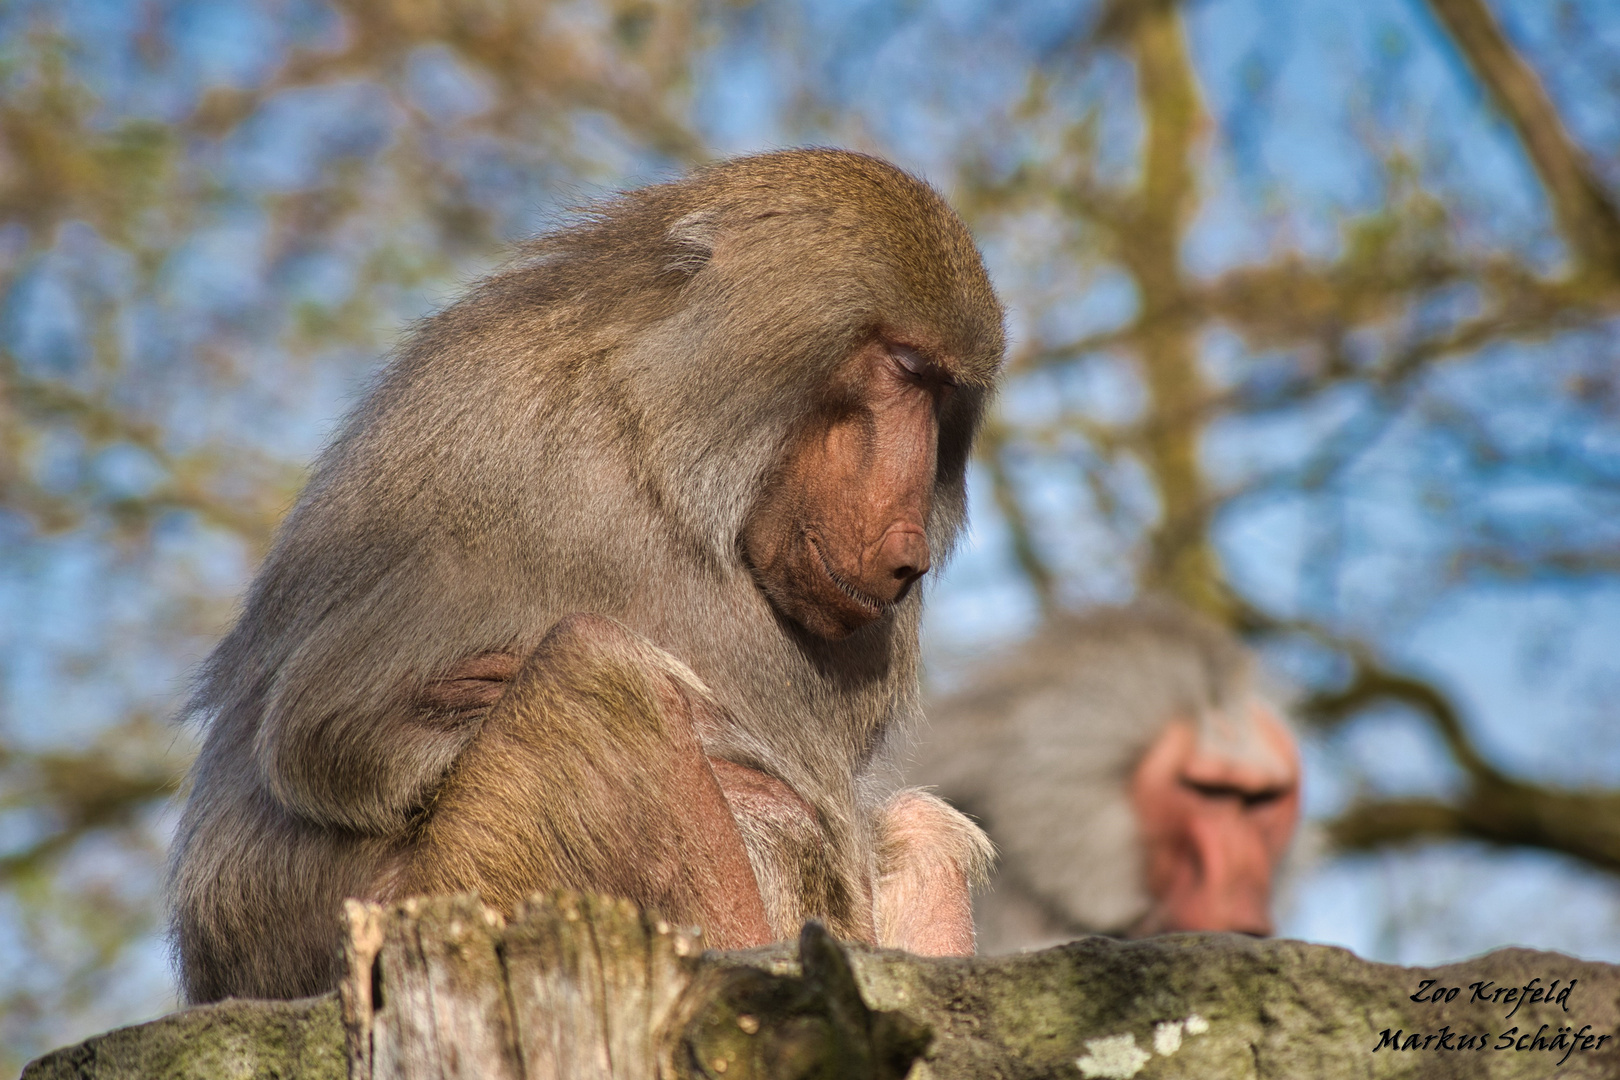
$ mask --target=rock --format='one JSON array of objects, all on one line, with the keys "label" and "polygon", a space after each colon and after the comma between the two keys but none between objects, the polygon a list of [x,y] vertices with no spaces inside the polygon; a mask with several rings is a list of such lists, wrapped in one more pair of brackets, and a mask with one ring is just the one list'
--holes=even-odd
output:
[{"label": "rock", "polygon": [[[864,994],[873,1008],[899,1010],[933,1027],[935,1042],[913,1079],[957,1077],[1252,1078],[1303,1080],[1379,1077],[1491,1078],[1620,1077],[1620,967],[1515,948],[1440,968],[1424,969],[1369,963],[1340,948],[1229,935],[1196,934],[1129,942],[1093,937],[1041,952],[991,960],[939,961],[882,953],[856,955],[854,966]],[[1505,1001],[1548,995],[1559,1000]]]},{"label": "rock", "polygon": [[118,1029],[44,1056],[27,1065],[22,1075],[30,1080],[202,1080],[347,1080],[343,1027],[335,993],[293,1001],[263,1001],[231,999],[221,1003],[184,1010],[146,1024]]},{"label": "rock", "polygon": [[814,930],[793,947],[698,955],[695,938],[621,902],[562,894],[533,902],[508,925],[471,897],[419,899],[389,908],[353,907],[343,1009],[334,995],[294,1002],[228,1001],[100,1036],[31,1063],[23,1078],[356,1078],[504,1075],[524,1080],[665,1077],[874,1080],[901,1075],[913,1057],[912,1079],[1139,1078],[1469,1078],[1620,1077],[1620,967],[1515,948],[1437,969],[1370,964],[1338,948],[1216,934],[1180,935],[1131,943],[1092,937],[1043,952],[991,959],[933,959],[838,945]]}]

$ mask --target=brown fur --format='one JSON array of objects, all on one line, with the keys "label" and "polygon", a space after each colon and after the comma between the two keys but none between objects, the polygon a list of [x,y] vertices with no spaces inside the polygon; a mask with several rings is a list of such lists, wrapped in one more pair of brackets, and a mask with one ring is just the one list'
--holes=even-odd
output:
[{"label": "brown fur", "polygon": [[[541,884],[630,895],[661,910],[698,920],[720,942],[736,937],[754,915],[762,925],[765,915],[737,909],[749,900],[725,888],[752,875],[726,800],[702,756],[697,732],[726,723],[699,679],[680,662],[603,617],[574,614],[558,623],[528,659],[437,792],[411,839],[394,890],[408,895],[479,890],[486,901],[508,912]],[[672,816],[665,807],[672,800],[687,813]],[[591,793],[559,805],[560,794]],[[626,838],[625,822],[637,822],[637,832]]]},{"label": "brown fur", "polygon": [[[644,780],[657,803],[661,781],[635,772],[636,751],[676,746],[689,722],[708,755],[780,783],[809,813],[738,821],[777,936],[813,914],[844,936],[873,938],[878,808],[863,781],[890,726],[915,710],[917,590],[839,641],[808,633],[772,606],[740,554],[739,536],[797,438],[827,408],[827,386],[874,337],[893,331],[928,337],[957,388],[942,405],[926,534],[937,556],[947,552],[963,521],[967,452],[1003,352],[1000,309],[966,229],[931,189],[877,159],[835,151],[795,151],[725,162],[683,181],[630,192],[526,247],[519,261],[417,328],[321,457],[249,593],[240,620],[204,665],[189,713],[208,723],[170,871],[173,932],[187,998],[302,995],[331,986],[341,898],[393,896],[408,888],[478,886],[503,899],[556,882],[611,889],[623,860],[558,851],[570,836],[640,858],[639,901],[677,903],[706,887],[660,857],[693,837],[651,829],[615,801]],[[629,636],[586,659],[596,674],[542,672],[533,653],[560,619],[582,611],[616,619]],[[693,697],[664,654],[713,695]],[[591,696],[613,696],[605,711],[576,707]],[[602,724],[623,705],[623,726]]]}]

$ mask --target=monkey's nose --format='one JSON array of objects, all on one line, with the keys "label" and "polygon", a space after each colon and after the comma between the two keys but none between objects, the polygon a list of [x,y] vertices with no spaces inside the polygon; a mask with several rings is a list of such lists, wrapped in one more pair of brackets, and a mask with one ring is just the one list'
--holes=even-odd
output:
[{"label": "monkey's nose", "polygon": [[885,536],[870,567],[869,576],[874,591],[879,595],[898,599],[911,583],[926,573],[930,566],[930,553],[926,536],[918,529],[891,529]]}]

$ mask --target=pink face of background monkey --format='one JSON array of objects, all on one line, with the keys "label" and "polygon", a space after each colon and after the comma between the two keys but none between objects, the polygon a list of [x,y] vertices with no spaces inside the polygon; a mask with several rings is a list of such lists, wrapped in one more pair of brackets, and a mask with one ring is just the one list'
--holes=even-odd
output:
[{"label": "pink face of background monkey", "polygon": [[1178,608],[1157,602],[1055,619],[1023,644],[972,674],[961,689],[930,704],[908,777],[935,790],[982,823],[997,846],[1000,859],[990,888],[974,900],[980,949],[990,953],[1051,945],[1089,932],[1134,936],[1180,931],[1231,931],[1265,936],[1273,931],[1272,900],[1278,868],[1291,846],[1300,811],[1300,762],[1297,744],[1279,707],[1263,690],[1252,654],[1223,628]]}]

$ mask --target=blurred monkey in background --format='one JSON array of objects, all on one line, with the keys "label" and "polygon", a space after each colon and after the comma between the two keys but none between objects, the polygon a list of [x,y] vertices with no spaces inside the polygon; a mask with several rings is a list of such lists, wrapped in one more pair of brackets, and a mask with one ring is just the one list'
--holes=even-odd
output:
[{"label": "blurred monkey in background", "polygon": [[1277,865],[1289,849],[1299,814],[1300,769],[1297,743],[1277,705],[1260,689],[1254,656],[1227,631],[1198,615],[1164,604],[1143,604],[1054,619],[1004,663],[979,671],[964,689],[931,705],[909,780],[936,786],[939,794],[980,821],[1001,852],[993,887],[974,901],[980,949],[987,953],[1041,947],[1091,932],[1136,937],[1175,931],[1213,930],[1265,935],[1272,933],[1271,894]]}]

